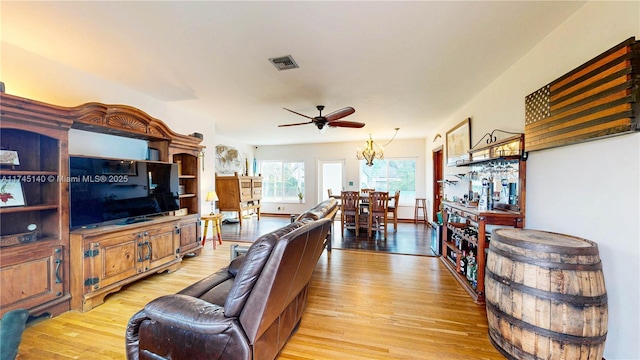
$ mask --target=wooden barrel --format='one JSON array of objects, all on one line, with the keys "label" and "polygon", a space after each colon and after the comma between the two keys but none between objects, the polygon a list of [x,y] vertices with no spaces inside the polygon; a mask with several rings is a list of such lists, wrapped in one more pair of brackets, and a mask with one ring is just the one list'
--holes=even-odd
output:
[{"label": "wooden barrel", "polygon": [[566,235],[541,231],[509,228],[493,230],[491,238],[485,273],[485,295],[490,341],[506,358],[519,360],[538,359],[585,359],[602,360],[607,332],[608,311],[606,290],[597,244],[591,241]]}]

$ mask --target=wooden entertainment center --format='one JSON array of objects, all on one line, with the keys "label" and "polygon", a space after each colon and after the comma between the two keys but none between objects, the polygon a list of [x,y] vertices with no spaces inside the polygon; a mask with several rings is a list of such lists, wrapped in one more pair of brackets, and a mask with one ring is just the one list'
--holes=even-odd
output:
[{"label": "wooden entertainment center", "polygon": [[[3,288],[0,316],[12,309],[27,308],[32,316],[48,315],[54,316],[71,309],[86,311],[102,303],[106,295],[119,290],[122,286],[153,273],[178,270],[184,254],[197,254],[201,253],[200,232],[199,173],[202,149],[202,137],[176,134],[162,122],[135,108],[127,106],[90,103],[71,108],[52,105],[0,92],[0,100],[2,104],[0,149],[19,156],[19,160],[11,164],[3,162],[0,173],[4,189],[14,189],[0,208],[0,234],[2,249],[0,253],[0,280]],[[94,227],[69,230],[69,171],[68,132],[70,128],[119,136],[146,140],[150,149],[157,150],[158,161],[180,164],[179,184],[186,190],[179,195],[179,211],[146,218],[132,223],[118,224],[107,222]]]}]

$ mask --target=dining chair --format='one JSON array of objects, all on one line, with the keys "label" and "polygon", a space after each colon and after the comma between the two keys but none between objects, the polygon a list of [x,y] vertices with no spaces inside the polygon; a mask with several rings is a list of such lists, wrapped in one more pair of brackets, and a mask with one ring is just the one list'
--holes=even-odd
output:
[{"label": "dining chair", "polygon": [[399,205],[400,190],[396,190],[394,196],[389,200],[388,211],[388,215],[390,216],[393,221],[394,227],[394,232],[397,232],[397,213]]},{"label": "dining chair", "polygon": [[348,229],[355,229],[356,237],[359,235],[360,209],[360,193],[356,191],[341,191],[341,228],[343,236],[345,228]]},{"label": "dining chair", "polygon": [[389,197],[388,192],[382,192],[374,191],[369,193],[368,214],[368,220],[367,224],[368,230],[368,237],[372,236],[373,231],[383,230],[385,240],[387,237],[388,213],[388,205]]},{"label": "dining chair", "polygon": [[361,206],[361,210],[364,214],[368,212],[368,197],[369,193],[375,191],[375,189],[371,188],[363,188],[361,189],[360,190],[360,195],[361,199],[360,200]]},{"label": "dining chair", "polygon": [[330,189],[327,189],[329,199],[330,198],[336,198],[337,202],[338,209],[340,212],[341,206],[341,194],[339,198],[336,193],[335,196],[332,191],[332,189],[328,188]]}]

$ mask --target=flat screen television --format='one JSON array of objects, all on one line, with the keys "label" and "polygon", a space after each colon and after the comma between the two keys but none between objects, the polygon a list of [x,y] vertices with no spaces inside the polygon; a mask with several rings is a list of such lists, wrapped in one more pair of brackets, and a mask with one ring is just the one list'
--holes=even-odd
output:
[{"label": "flat screen television", "polygon": [[126,224],[145,220],[150,216],[164,213],[178,209],[178,190],[179,184],[177,164],[163,162],[78,156],[70,156],[69,165],[70,173],[69,182],[70,204],[70,228],[89,227],[94,227],[104,223]]}]

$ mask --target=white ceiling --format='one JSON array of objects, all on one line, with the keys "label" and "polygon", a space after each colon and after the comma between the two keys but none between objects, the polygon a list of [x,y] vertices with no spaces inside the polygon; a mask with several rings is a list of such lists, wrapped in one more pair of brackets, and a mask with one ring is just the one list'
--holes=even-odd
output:
[{"label": "white ceiling", "polygon": [[[377,141],[391,138],[396,127],[400,128],[397,138],[417,138],[426,136],[430,128],[447,119],[581,6],[584,2],[554,1],[436,1],[414,2],[394,1],[270,2],[167,1],[119,2],[13,2],[1,1],[2,41],[118,83],[155,98],[207,115],[216,125],[216,134],[253,145],[307,143],[364,140],[370,132]],[[303,122],[307,119],[285,111],[283,107],[315,117],[317,104],[325,105],[324,115],[347,106],[353,106],[357,112],[343,120],[366,122],[363,129],[331,128],[322,134],[312,125],[278,128],[277,124]],[[291,54],[301,68],[279,72],[267,59]]]}]

